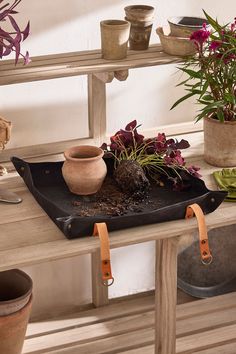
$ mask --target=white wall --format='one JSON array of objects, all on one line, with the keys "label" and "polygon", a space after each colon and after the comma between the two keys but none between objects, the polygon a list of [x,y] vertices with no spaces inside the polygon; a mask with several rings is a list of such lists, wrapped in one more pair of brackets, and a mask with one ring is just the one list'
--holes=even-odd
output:
[{"label": "white wall", "polygon": [[[156,8],[155,19],[151,43],[159,41],[154,29],[159,25],[166,24],[166,19],[171,16],[178,15],[202,15],[202,7],[221,21],[228,22],[236,16],[236,5],[235,0],[227,0],[223,2],[212,0],[178,0],[160,1],[149,0],[145,1],[103,0],[23,0],[20,6],[19,20],[25,25],[27,19],[31,19],[31,35],[24,45],[23,49],[29,49],[31,56],[37,55],[100,48],[100,40],[99,23],[101,19],[116,18],[123,18],[124,14],[123,8],[130,4],[146,3],[152,5]],[[1,114],[14,123],[13,135],[8,147],[15,147],[80,137],[88,135],[87,112],[87,85],[85,77],[74,77],[42,82],[29,83],[0,88],[0,108]],[[174,88],[179,78],[174,65],[158,67],[135,70],[130,70],[129,79],[125,82],[115,82],[107,85],[108,99],[107,110],[109,131],[113,132],[123,126],[130,120],[136,118],[145,128],[177,122],[192,121],[196,107],[191,102],[187,102],[173,111],[169,111],[170,106],[183,93],[182,88]],[[35,313],[42,311],[46,314],[52,307],[57,308],[85,303],[90,301],[90,285],[89,274],[90,270],[89,257],[82,257],[39,265],[25,269],[33,276],[35,283],[35,302],[34,309]],[[109,293],[113,297],[119,296],[153,288],[154,284],[153,270],[154,266],[154,247],[153,242],[112,251],[113,272],[116,280]]]}]

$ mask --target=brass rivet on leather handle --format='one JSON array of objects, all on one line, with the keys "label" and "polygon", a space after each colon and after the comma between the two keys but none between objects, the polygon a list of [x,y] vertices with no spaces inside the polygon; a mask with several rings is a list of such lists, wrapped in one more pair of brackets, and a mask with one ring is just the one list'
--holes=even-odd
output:
[{"label": "brass rivet on leather handle", "polygon": [[191,218],[195,215],[197,219],[199,232],[199,241],[201,257],[201,260],[204,265],[208,265],[212,263],[213,258],[210,251],[208,239],[207,228],[206,226],[204,213],[199,205],[195,203],[196,204],[189,205],[186,210],[186,213],[185,218],[187,219]]},{"label": "brass rivet on leather handle", "polygon": [[93,236],[99,236],[100,242],[101,265],[102,283],[105,286],[110,286],[114,283],[114,279],[112,275],[110,257],[110,253],[109,236],[106,223],[95,223],[94,228]]}]

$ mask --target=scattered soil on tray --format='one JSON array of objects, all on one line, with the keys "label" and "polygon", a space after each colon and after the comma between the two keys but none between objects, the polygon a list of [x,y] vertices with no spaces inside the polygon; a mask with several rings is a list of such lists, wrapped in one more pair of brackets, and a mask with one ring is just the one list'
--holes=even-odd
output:
[{"label": "scattered soil on tray", "polygon": [[148,191],[147,193],[140,192],[132,193],[126,192],[121,190],[112,177],[107,176],[105,180],[101,189],[95,194],[91,196],[79,196],[71,202],[75,208],[75,213],[79,216],[86,217],[106,215],[111,217],[124,215],[130,213],[140,213],[147,209],[147,206],[151,206],[154,201],[150,199]]}]

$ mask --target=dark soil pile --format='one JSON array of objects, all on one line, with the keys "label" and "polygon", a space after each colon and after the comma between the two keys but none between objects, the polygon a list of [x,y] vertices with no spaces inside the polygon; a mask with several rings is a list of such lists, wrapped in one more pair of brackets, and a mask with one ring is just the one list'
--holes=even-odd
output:
[{"label": "dark soil pile", "polygon": [[129,160],[125,160],[120,163],[114,172],[114,178],[121,190],[130,193],[136,192],[141,193],[146,193],[150,186],[150,183],[144,172],[142,168],[136,161]]},{"label": "dark soil pile", "polygon": [[120,216],[129,213],[139,213],[143,211],[147,206],[153,202],[149,199],[148,194],[144,195],[143,193],[132,193],[126,192],[121,190],[115,181],[111,176],[107,176],[105,180],[101,189],[95,195],[89,196],[80,196],[72,202],[75,209],[76,214],[80,216],[95,216],[104,215],[113,217],[114,216]]}]

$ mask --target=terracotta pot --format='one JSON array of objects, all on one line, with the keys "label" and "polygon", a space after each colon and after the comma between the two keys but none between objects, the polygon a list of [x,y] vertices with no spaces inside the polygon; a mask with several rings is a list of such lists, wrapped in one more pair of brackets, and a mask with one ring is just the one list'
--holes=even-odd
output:
[{"label": "terracotta pot", "polygon": [[98,147],[92,146],[79,146],[73,147],[69,149],[64,153],[66,160],[63,165],[62,169],[62,173],[66,183],[67,183],[68,187],[72,193],[80,195],[88,195],[96,193],[101,187],[107,172],[106,164],[103,159],[104,151]]},{"label": "terracotta pot", "polygon": [[168,24],[169,22],[171,32],[171,36],[182,37],[189,38],[189,37],[193,32],[201,29],[204,23],[207,23],[207,20],[205,18],[191,17],[184,16],[181,16],[177,17],[173,17],[168,19]]},{"label": "terracotta pot", "polygon": [[130,24],[128,21],[120,20],[104,20],[106,21],[101,21],[100,25],[101,31],[101,44],[102,58],[110,60],[117,60],[126,58],[127,54],[127,48],[129,36],[130,28]]},{"label": "terracotta pot", "polygon": [[210,118],[204,118],[204,157],[205,161],[212,165],[222,167],[236,167],[236,122],[227,122],[229,121],[223,123],[217,120]]},{"label": "terracotta pot", "polygon": [[158,34],[164,52],[171,55],[184,56],[192,55],[196,52],[196,48],[193,42],[188,39],[189,38],[184,38],[176,37],[165,34],[163,29],[164,28],[160,27],[156,29],[156,33]]},{"label": "terracotta pot", "polygon": [[144,50],[148,49],[152,28],[153,23],[153,19],[154,9],[152,6],[142,5],[133,5],[125,7],[125,12],[126,16],[125,19],[131,23],[129,42],[130,49],[135,50]]},{"label": "terracotta pot", "polygon": [[0,272],[0,352],[3,354],[20,354],[22,350],[23,345],[28,322],[32,303],[32,281],[28,275],[20,270],[16,269],[4,272]]}]

